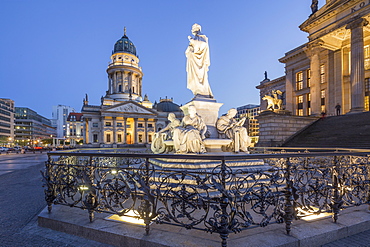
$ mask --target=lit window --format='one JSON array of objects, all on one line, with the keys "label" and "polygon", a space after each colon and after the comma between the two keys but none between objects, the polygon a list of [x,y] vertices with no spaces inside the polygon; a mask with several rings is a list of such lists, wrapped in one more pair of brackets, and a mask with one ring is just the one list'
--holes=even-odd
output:
[{"label": "lit window", "polygon": [[310,105],[311,101],[311,94],[307,94],[307,115],[311,115],[311,103]]},{"label": "lit window", "polygon": [[111,135],[110,134],[106,134],[106,142],[111,142]]},{"label": "lit window", "polygon": [[297,115],[299,116],[303,116],[303,95],[301,95],[297,97]]},{"label": "lit window", "polygon": [[307,87],[311,87],[310,86],[311,73],[310,69],[308,69],[306,70],[307,82]]},{"label": "lit window", "polygon": [[325,65],[324,64],[320,66],[320,83],[325,83],[326,78],[325,77]]},{"label": "lit window", "polygon": [[111,126],[111,122],[106,122],[105,126]]},{"label": "lit window", "polygon": [[325,90],[321,90],[321,95],[320,93],[321,97],[321,112],[325,112]]},{"label": "lit window", "polygon": [[297,90],[301,90],[303,87],[303,72],[301,71],[297,73],[296,76],[296,88]]},{"label": "lit window", "polygon": [[117,140],[118,142],[122,142],[122,135],[120,134],[117,135]]},{"label": "lit window", "polygon": [[365,58],[364,62],[365,68],[366,70],[370,69],[370,49],[369,45],[368,45],[364,47],[364,60]]}]

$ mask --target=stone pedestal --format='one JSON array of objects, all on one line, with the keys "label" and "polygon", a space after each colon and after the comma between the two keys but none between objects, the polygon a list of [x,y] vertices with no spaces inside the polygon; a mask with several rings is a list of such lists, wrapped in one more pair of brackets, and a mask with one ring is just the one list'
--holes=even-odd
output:
[{"label": "stone pedestal", "polygon": [[219,110],[223,103],[217,103],[217,101],[213,98],[208,98],[200,96],[195,96],[192,100],[181,107],[181,108],[186,116],[188,113],[188,109],[189,105],[194,105],[197,111],[198,115],[200,115],[203,119],[207,127],[210,134],[210,138],[218,138],[218,134],[215,125],[218,118]]},{"label": "stone pedestal", "polygon": [[256,146],[259,147],[269,147],[280,146],[286,140],[295,133],[313,122],[318,118],[312,117],[291,116],[289,111],[283,111],[279,114],[271,111],[263,111],[260,115],[256,117],[258,120],[260,128],[259,129],[259,140]]}]

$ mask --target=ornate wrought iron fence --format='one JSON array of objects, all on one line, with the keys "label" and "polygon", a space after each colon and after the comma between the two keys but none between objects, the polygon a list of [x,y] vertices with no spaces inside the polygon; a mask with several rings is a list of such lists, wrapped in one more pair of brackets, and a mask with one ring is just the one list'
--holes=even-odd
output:
[{"label": "ornate wrought iron fence", "polygon": [[[91,222],[95,212],[103,212],[124,215],[134,212],[130,217],[144,219],[146,234],[149,234],[151,222],[174,225],[190,229],[196,229],[220,234],[222,246],[226,246],[229,235],[254,227],[263,227],[275,223],[284,223],[287,234],[290,234],[292,221],[297,220],[310,214],[331,213],[335,223],[338,219],[339,210],[349,207],[364,204],[370,204],[369,157],[370,152],[348,152],[344,150],[333,152],[309,153],[290,153],[243,155],[159,155],[140,153],[116,153],[78,152],[72,153],[54,152],[50,153],[43,176],[45,187],[45,197],[50,212],[54,203],[88,210]],[[212,164],[212,168],[170,168],[158,167],[158,161],[164,162],[168,160],[181,163],[185,162]],[[248,160],[263,160],[262,165],[248,169]],[[235,161],[246,164],[243,166],[233,166]]]}]

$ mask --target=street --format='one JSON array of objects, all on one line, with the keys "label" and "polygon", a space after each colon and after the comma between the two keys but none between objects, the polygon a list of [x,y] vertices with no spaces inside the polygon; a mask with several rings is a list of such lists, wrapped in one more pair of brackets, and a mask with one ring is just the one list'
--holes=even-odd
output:
[{"label": "street", "polygon": [[71,235],[42,228],[37,226],[37,216],[46,205],[44,198],[42,183],[42,177],[40,171],[44,169],[44,163],[47,159],[47,154],[0,154],[0,238],[0,246],[7,246],[11,247],[16,246],[80,246],[109,246],[100,243]]}]

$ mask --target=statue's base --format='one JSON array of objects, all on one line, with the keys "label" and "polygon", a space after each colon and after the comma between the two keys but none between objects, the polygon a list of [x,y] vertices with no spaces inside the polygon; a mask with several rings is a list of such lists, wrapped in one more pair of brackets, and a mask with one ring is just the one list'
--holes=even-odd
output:
[{"label": "statue's base", "polygon": [[[150,163],[151,163],[159,168],[164,169],[170,169],[172,170],[176,169],[197,170],[199,169],[205,172],[210,172],[217,166],[221,164],[221,161],[205,160],[183,159],[171,159],[159,158],[157,159],[150,159]],[[260,171],[267,170],[272,167],[268,165],[264,164],[263,160],[257,159],[251,159],[247,160],[230,160],[226,161],[226,165],[233,170],[234,169],[243,169],[243,171],[250,172]],[[208,156],[213,154],[207,153]],[[222,154],[227,154],[226,152]],[[238,154],[233,154],[236,156]]]},{"label": "statue's base", "polygon": [[190,105],[194,105],[197,111],[198,115],[200,115],[207,126],[209,134],[210,134],[209,138],[218,138],[218,133],[215,126],[216,122],[218,118],[219,110],[223,103],[217,103],[217,101],[213,98],[209,98],[198,95],[192,99],[192,100],[181,107],[181,108],[186,116],[188,113],[188,108]]}]

